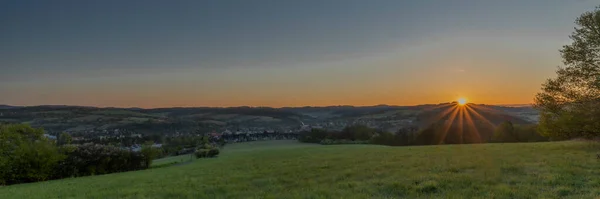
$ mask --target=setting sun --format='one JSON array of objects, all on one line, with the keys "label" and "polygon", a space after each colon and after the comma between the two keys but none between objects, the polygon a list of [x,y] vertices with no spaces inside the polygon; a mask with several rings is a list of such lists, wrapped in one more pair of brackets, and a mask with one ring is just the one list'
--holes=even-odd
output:
[{"label": "setting sun", "polygon": [[466,98],[459,98],[457,102],[458,102],[459,105],[465,105],[467,102]]}]

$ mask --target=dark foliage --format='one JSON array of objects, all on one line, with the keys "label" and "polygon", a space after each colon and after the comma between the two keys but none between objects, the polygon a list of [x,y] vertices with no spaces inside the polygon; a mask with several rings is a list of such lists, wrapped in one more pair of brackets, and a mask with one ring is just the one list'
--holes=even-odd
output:
[{"label": "dark foliage", "polygon": [[374,136],[370,141],[371,144],[383,145],[392,146],[405,146],[414,144],[416,137],[415,139],[416,134],[412,132],[400,132],[394,133],[385,132],[381,132]]},{"label": "dark foliage", "polygon": [[209,144],[208,142],[204,142],[204,144],[199,147],[194,153],[194,155],[198,158],[209,158],[218,156],[220,152],[218,146],[218,145]]},{"label": "dark foliage", "polygon": [[514,124],[508,120],[493,128],[487,127],[484,125],[480,125],[472,126],[464,124],[462,126],[456,123],[444,123],[440,122],[432,124],[418,132],[412,145],[427,145],[450,144],[468,144],[494,142],[532,142],[549,141],[538,133],[534,124]]},{"label": "dark foliage", "polygon": [[332,137],[330,132],[320,129],[311,129],[313,130],[302,132],[300,133],[298,138],[300,142],[313,143],[320,143],[321,141],[322,140],[328,137]]},{"label": "dark foliage", "polygon": [[68,139],[63,140],[63,145],[59,147],[56,143],[44,137],[44,130],[32,128],[28,125],[16,124],[10,125],[0,125],[0,185],[24,183],[41,181],[71,177],[106,174],[111,173],[144,169],[149,167],[152,159],[156,153],[148,150],[144,153],[125,150],[117,147],[94,144],[73,145],[67,144]]},{"label": "dark foliage", "polygon": [[213,148],[209,149],[199,149],[194,153],[197,158],[206,158],[215,157],[219,155],[219,153],[220,153],[218,148]]},{"label": "dark foliage", "polygon": [[352,126],[348,126],[339,132],[332,132],[320,129],[313,129],[310,131],[301,132],[298,139],[302,142],[310,143],[333,144],[341,144],[346,143],[350,144],[365,143],[369,143],[370,140],[377,135],[378,135],[378,131],[375,129],[360,125],[356,125]]},{"label": "dark foliage", "polygon": [[600,137],[600,92],[600,7],[596,7],[593,11],[586,12],[580,15],[575,21],[576,26],[573,33],[568,37],[572,40],[571,44],[566,45],[560,50],[564,65],[556,70],[556,76],[547,80],[542,86],[541,90],[535,97],[535,106],[540,112],[539,130],[545,136],[555,139],[584,138],[592,139]]},{"label": "dark foliage", "polygon": [[349,126],[339,132],[330,132],[319,129],[315,129],[300,133],[299,142],[316,143],[328,145],[335,144],[372,144],[392,146],[425,145],[454,144],[468,144],[492,142],[532,142],[549,141],[536,131],[536,125],[526,124],[514,125],[508,121],[498,126],[494,131],[494,127],[486,127],[483,125],[474,126],[465,124],[440,122],[434,123],[420,130],[413,127],[404,128],[395,133],[384,132],[369,128],[365,126]]},{"label": "dark foliage", "polygon": [[56,168],[55,178],[60,178],[107,174],[111,173],[147,169],[150,165],[146,164],[148,157],[145,157],[141,152],[133,152],[128,150],[124,150],[116,147],[96,144],[85,144],[81,145],[67,145],[60,148],[68,157],[59,163]]},{"label": "dark foliage", "polygon": [[505,122],[500,125],[496,128],[494,133],[493,142],[533,142],[548,141],[548,138],[541,136],[537,130],[537,125],[514,125],[510,122]]},{"label": "dark foliage", "polygon": [[60,153],[54,143],[43,136],[44,133],[42,129],[31,128],[31,126],[19,124],[11,124],[7,125],[0,125],[0,185],[33,182],[48,180],[52,178],[53,170],[60,160],[64,159],[64,155]]}]

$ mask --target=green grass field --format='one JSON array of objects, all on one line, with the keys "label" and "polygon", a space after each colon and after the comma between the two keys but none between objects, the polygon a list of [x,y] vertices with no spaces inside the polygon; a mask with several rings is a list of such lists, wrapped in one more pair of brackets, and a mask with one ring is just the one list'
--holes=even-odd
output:
[{"label": "green grass field", "polygon": [[272,141],[228,145],[218,158],[196,160],[189,164],[132,172],[0,187],[0,198],[215,198],[497,198],[600,198],[600,161],[596,159],[596,153],[600,151],[600,144],[578,141],[542,143],[459,145],[408,147],[394,147],[363,145],[344,145],[326,146],[296,143],[291,141]]},{"label": "green grass field", "polygon": [[162,167],[162,166],[175,164],[193,161],[196,158],[192,157],[189,157],[192,155],[181,155],[177,156],[173,156],[159,159],[153,161],[151,166],[154,167]]}]

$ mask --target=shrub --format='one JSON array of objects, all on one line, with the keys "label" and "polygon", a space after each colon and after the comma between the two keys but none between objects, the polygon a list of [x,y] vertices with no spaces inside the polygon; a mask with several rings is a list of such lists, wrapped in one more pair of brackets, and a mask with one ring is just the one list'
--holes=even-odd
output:
[{"label": "shrub", "polygon": [[210,149],[208,155],[210,157],[216,157],[220,152],[218,148],[212,148],[214,149]]},{"label": "shrub", "polygon": [[152,147],[152,142],[149,142],[144,144],[140,152],[142,155],[144,159],[144,166],[147,168],[149,168],[152,163],[153,160],[160,156],[161,152],[162,153],[160,149]]},{"label": "shrub", "polygon": [[208,156],[210,149],[199,149],[194,153],[197,159],[198,158],[204,158],[208,157]]},{"label": "shrub", "polygon": [[195,154],[196,158],[205,158],[216,157],[220,152],[218,148],[212,148],[208,149],[206,148],[202,148],[195,151],[197,152],[193,153]]}]

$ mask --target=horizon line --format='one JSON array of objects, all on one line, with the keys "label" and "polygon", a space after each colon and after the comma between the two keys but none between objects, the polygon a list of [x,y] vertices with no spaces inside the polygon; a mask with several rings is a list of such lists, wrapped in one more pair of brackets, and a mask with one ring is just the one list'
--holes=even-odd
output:
[{"label": "horizon line", "polygon": [[[312,105],[300,106],[282,106],[278,107],[268,106],[250,106],[246,105],[234,106],[182,106],[160,107],[147,108],[137,107],[129,107],[107,106],[100,106],[78,105],[54,104],[28,105],[20,105],[0,104],[0,106],[17,107],[56,107],[76,107],[99,108],[107,108],[130,109],[157,109],[180,108],[271,108],[275,109],[288,108],[314,108],[337,107],[354,107],[358,108],[365,107],[375,107],[379,106],[400,107],[411,107],[433,105],[447,104],[452,103],[456,103],[456,101],[450,101],[452,102],[430,103],[419,104],[409,105],[392,105],[388,104],[366,105],[341,105],[343,104],[335,105],[313,106]],[[496,104],[492,103],[491,104],[481,103],[467,103],[469,104],[484,105],[488,105],[508,107],[524,107],[533,106],[533,103],[500,103]]]}]

